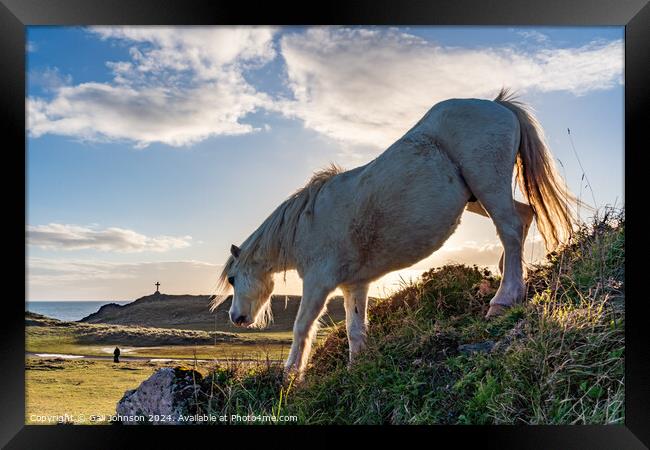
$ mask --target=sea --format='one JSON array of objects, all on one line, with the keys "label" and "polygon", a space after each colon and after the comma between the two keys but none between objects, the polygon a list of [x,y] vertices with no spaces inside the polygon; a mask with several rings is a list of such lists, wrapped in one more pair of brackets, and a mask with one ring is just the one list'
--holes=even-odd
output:
[{"label": "sea", "polygon": [[27,301],[25,305],[25,310],[28,311],[64,321],[77,321],[97,311],[102,306],[106,304],[113,303],[121,305],[130,303],[133,301],[95,301],[91,300],[89,301]]}]

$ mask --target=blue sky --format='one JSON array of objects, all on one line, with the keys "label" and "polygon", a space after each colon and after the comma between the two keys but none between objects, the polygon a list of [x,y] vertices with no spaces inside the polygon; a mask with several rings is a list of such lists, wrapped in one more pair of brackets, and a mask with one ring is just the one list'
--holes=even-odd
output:
[{"label": "blue sky", "polygon": [[[28,127],[27,171],[28,289],[29,299],[130,299],[149,293],[158,279],[165,293],[205,293],[211,290],[232,242],[241,243],[284,198],[304,184],[313,171],[335,161],[347,169],[364,164],[380,154],[437,102],[452,97],[492,98],[504,84],[518,90],[523,100],[533,106],[545,130],[553,154],[562,162],[569,187],[592,204],[592,194],[581,185],[582,173],[567,137],[568,127],[598,205],[623,204],[623,27],[582,28],[438,27],[303,28],[197,27],[174,29],[160,27],[118,28],[29,27],[27,35]],[[450,261],[493,266],[502,251],[490,220],[466,213],[458,230],[441,250],[412,268],[391,275],[372,286],[372,296],[390,290],[398,278],[416,277],[424,268]],[[533,229],[525,255],[527,260],[541,256],[541,242]],[[276,292],[299,293],[299,278],[290,276],[286,285],[279,283]]]}]

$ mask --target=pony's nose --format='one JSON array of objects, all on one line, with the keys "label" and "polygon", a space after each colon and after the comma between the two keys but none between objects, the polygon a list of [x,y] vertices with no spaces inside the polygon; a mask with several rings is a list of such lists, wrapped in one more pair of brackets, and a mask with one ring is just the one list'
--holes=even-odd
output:
[{"label": "pony's nose", "polygon": [[237,318],[231,317],[231,319],[235,324],[240,325],[244,324],[246,321],[246,316],[244,315],[239,315]]}]

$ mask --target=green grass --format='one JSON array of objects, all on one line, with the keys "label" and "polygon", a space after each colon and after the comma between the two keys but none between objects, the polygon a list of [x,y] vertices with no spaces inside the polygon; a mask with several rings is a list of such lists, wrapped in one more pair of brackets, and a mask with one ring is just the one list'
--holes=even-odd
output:
[{"label": "green grass", "polygon": [[114,325],[83,324],[71,322],[63,322],[30,314],[26,325],[26,351],[34,353],[51,353],[96,356],[111,356],[114,346],[120,346],[124,356],[131,356],[161,358],[191,358],[195,356],[200,359],[217,359],[237,357],[244,358],[254,358],[265,357],[268,353],[272,359],[282,358],[287,353],[291,340],[291,332],[284,331],[251,333],[240,335],[232,333],[209,333],[204,331],[152,328]]},{"label": "green grass", "polygon": [[[60,326],[56,327],[26,326],[26,351],[31,353],[52,354],[65,354],[95,356],[112,356],[113,349],[116,345],[120,347],[123,357],[175,358],[222,359],[265,359],[282,360],[287,356],[290,347],[292,332],[270,332],[248,333],[234,342],[225,341],[207,345],[167,345],[137,346],[137,339],[129,341],[115,342],[108,341],[100,344],[81,343],[77,332],[72,328]],[[320,331],[318,340],[324,339],[327,329]]]},{"label": "green grass", "polygon": [[162,367],[165,363],[141,362],[133,362],[116,364],[111,361],[27,359],[26,362],[26,424],[55,424],[61,416],[65,416],[62,421],[68,421],[79,424],[102,423],[91,420],[91,416],[109,416],[115,414],[115,406],[126,391],[138,385],[152,374],[157,368]]},{"label": "green grass", "polygon": [[[620,424],[624,421],[624,304],[625,228],[624,211],[607,210],[605,214],[579,230],[570,244],[550,255],[546,263],[529,270],[527,301],[494,320],[485,321],[483,317],[500,280],[486,270],[459,265],[450,265],[428,271],[418,280],[371,307],[367,347],[351,367],[347,368],[347,342],[343,324],[334,327],[316,348],[303,383],[294,387],[282,384],[281,367],[265,364],[257,366],[223,365],[203,380],[201,400],[192,407],[198,411],[225,414],[293,414],[304,424]],[[491,352],[464,352],[462,344],[496,344]]]}]

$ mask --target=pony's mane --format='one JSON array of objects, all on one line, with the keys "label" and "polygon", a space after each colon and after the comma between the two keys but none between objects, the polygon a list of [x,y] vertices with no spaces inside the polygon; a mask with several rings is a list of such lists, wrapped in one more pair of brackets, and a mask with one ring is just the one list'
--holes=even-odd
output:
[{"label": "pony's mane", "polygon": [[497,96],[493,101],[498,102],[509,102],[517,104],[519,106],[523,106],[522,102],[518,101],[519,95],[510,88],[506,87],[502,87]]},{"label": "pony's mane", "polygon": [[[280,271],[286,271],[290,263],[288,250],[292,246],[300,217],[304,213],[308,215],[313,214],[313,209],[316,198],[325,184],[344,170],[332,163],[330,166],[322,170],[315,172],[307,184],[293,194],[277,207],[257,229],[242,243],[239,258],[240,263],[245,264],[250,261],[257,255],[273,262],[273,266]],[[222,292],[227,285],[228,274],[235,262],[231,254],[226,262],[218,280],[217,292]]]}]

